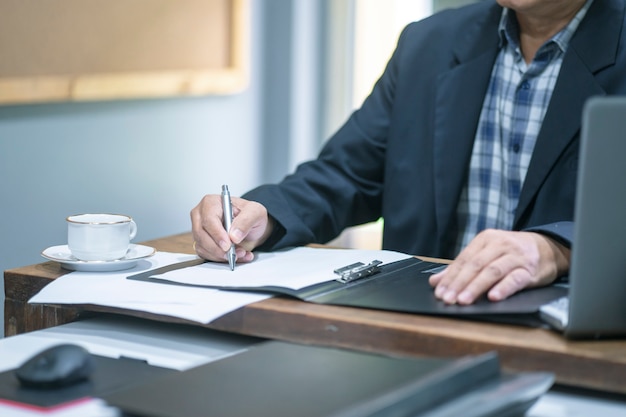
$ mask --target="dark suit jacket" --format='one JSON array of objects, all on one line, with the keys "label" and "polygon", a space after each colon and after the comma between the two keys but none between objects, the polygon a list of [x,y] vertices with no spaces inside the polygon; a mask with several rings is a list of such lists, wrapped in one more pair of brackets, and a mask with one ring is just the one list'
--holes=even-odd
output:
[{"label": "dark suit jacket", "polygon": [[[243,197],[261,202],[281,225],[281,234],[271,244],[273,248],[328,241],[338,235],[345,227],[384,218],[383,248],[414,254],[451,258],[458,233],[456,214],[459,197],[466,180],[471,152],[481,108],[499,46],[498,26],[502,9],[492,0],[485,0],[466,7],[442,12],[405,28],[384,73],[365,102],[327,143],[316,160],[304,164],[279,184],[260,186]],[[624,0],[595,0],[571,41],[542,126],[521,194],[514,221],[513,230],[538,229],[570,239],[575,197],[580,125],[583,105],[591,95],[626,94],[626,34],[624,19]]]}]

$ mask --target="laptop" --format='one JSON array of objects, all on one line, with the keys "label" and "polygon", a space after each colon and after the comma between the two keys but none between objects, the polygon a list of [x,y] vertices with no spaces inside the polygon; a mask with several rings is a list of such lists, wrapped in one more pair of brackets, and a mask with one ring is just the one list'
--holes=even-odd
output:
[{"label": "laptop", "polygon": [[592,97],[587,101],[583,110],[575,215],[574,236],[570,269],[568,296],[540,307],[541,318],[569,338],[592,338],[626,336],[626,96]]}]

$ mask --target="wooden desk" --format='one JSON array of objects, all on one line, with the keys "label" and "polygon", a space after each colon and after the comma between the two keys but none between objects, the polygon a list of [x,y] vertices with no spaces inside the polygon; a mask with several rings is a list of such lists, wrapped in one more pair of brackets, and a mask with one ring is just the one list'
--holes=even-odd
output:
[{"label": "wooden desk", "polygon": [[[573,386],[622,394],[626,394],[626,340],[582,341],[568,341],[558,334],[547,330],[391,312],[314,304],[277,297],[252,304],[219,318],[205,327],[243,334],[304,343],[351,348],[365,351],[407,355],[454,356],[480,353],[492,350],[498,351],[504,368],[509,370],[544,371],[554,372],[558,383]],[[52,280],[68,272],[53,262],[39,264],[5,271],[5,332],[7,336],[62,324],[101,312],[122,314],[164,321],[186,323],[184,320],[141,312],[88,305],[72,306],[28,305],[28,299]],[[150,241],[145,243],[162,251],[192,253],[192,239],[189,233]]]}]

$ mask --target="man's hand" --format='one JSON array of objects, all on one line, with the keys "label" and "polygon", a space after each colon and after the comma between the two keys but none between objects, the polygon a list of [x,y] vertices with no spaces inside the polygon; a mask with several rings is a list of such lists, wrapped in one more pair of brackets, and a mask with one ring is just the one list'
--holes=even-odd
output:
[{"label": "man's hand", "polygon": [[532,232],[520,232],[489,229],[479,233],[445,270],[430,277],[429,282],[435,289],[435,296],[448,304],[457,304],[465,305],[472,304],[477,298],[486,293],[489,300],[500,301],[525,288],[547,285],[569,270],[570,249],[544,235]]},{"label": "man's hand", "polygon": [[197,206],[192,209],[190,214],[191,218],[195,250],[199,256],[205,259],[215,261],[225,261],[227,252],[233,242],[236,246],[237,262],[248,262],[254,259],[252,250],[263,243],[271,233],[273,225],[264,206],[259,203],[235,197],[231,198],[233,210],[233,220],[229,234],[223,227],[223,211],[220,195],[205,195]]}]

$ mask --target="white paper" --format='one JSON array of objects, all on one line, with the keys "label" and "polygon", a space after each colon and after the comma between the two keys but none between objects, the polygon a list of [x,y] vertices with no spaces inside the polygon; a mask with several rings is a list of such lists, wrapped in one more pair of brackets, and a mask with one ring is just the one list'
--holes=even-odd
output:
[{"label": "white paper", "polygon": [[246,287],[257,288],[267,286],[277,286],[296,290],[319,283],[333,280],[339,277],[333,271],[344,266],[358,262],[368,264],[374,260],[379,260],[384,264],[409,258],[410,255],[393,251],[373,250],[336,249],[300,247],[289,250],[266,253],[257,253],[254,262],[238,264],[233,272],[222,263],[206,263],[153,276],[160,279],[187,284],[221,287]]},{"label": "white paper", "polygon": [[37,294],[30,299],[28,303],[63,304],[91,304],[146,312],[180,318],[202,323],[208,323],[243,306],[271,297],[267,294],[247,292],[231,292],[205,288],[188,287],[176,285],[159,284],[125,279],[129,275],[195,258],[191,255],[165,252],[158,252],[152,257],[141,261],[132,269],[114,272],[73,272],[62,276],[52,281]]},{"label": "white paper", "polygon": [[0,373],[17,367],[40,351],[60,343],[70,343],[79,345],[96,355],[112,358],[126,357],[145,361],[151,365],[182,371],[244,351],[261,339],[251,337],[221,332],[196,326],[184,326],[131,317],[115,316],[106,316],[87,319],[45,329],[0,339]]}]

